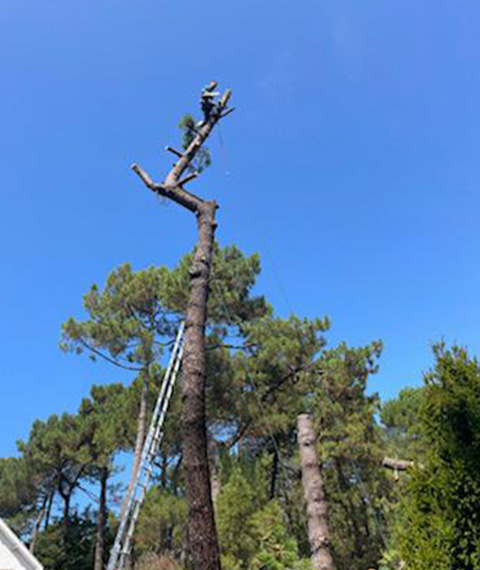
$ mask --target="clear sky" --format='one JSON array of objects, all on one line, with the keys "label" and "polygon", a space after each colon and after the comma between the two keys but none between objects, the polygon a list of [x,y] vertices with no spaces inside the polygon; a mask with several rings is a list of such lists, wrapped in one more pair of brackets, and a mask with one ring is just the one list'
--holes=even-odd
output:
[{"label": "clear sky", "polygon": [[110,270],[128,260],[137,269],[153,264],[173,265],[192,246],[196,230],[191,215],[173,204],[163,208],[128,168],[136,160],[159,179],[172,161],[161,148],[178,140],[177,121],[187,111],[197,112],[200,87],[213,79],[232,89],[236,112],[223,122],[211,142],[214,164],[191,189],[220,202],[218,238],[223,245],[235,243],[247,253],[261,252],[264,270],[257,290],[266,293],[280,314],[327,315],[332,319],[331,344],[343,339],[356,345],[380,338],[386,343],[380,371],[369,387],[390,398],[404,386],[418,384],[431,363],[430,343],[441,338],[469,346],[474,354],[480,350],[479,184],[480,180],[480,3],[476,0],[244,0],[234,1],[204,0],[0,0],[0,239],[1,356],[0,361],[0,456],[13,454],[17,438],[25,438],[33,419],[76,409],[92,383],[128,380],[113,367],[59,352],[60,324],[70,315],[81,317],[81,297],[93,282],[102,283]]}]

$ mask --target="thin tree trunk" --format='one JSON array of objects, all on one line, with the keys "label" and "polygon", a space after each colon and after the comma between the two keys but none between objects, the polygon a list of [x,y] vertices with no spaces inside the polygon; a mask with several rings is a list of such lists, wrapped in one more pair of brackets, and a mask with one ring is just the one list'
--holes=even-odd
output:
[{"label": "thin tree trunk", "polygon": [[107,487],[109,475],[109,470],[106,466],[102,471],[100,482],[100,487],[99,506],[97,518],[96,543],[95,548],[95,553],[94,570],[103,570],[104,547],[105,527],[107,511],[106,501],[107,497]]},{"label": "thin tree trunk", "polygon": [[35,548],[39,531],[43,517],[45,514],[48,498],[46,494],[42,502],[42,505],[39,511],[35,524],[32,536],[32,539],[29,546],[29,550],[33,555]]},{"label": "thin tree trunk", "polygon": [[129,498],[134,489],[136,479],[138,474],[144,442],[146,436],[148,385],[148,378],[146,374],[142,377],[142,385],[140,397],[140,403],[136,437],[133,461],[128,487],[122,503],[120,515],[120,521],[125,513]]},{"label": "thin tree trunk", "polygon": [[48,530],[47,529],[49,525],[50,516],[55,492],[53,489],[50,493],[49,497],[48,502],[46,513],[44,526],[44,530]]},{"label": "thin tree trunk", "polygon": [[181,567],[187,570],[192,570],[193,566],[191,562],[191,553],[189,544],[188,529],[188,525],[187,525],[183,534],[183,538],[182,542],[180,555],[179,559]]},{"label": "thin tree trunk", "polygon": [[63,495],[64,504],[63,521],[63,522],[65,529],[67,529],[69,525],[69,516],[70,504],[71,494],[70,492],[67,494]]},{"label": "thin tree trunk", "polygon": [[148,386],[148,378],[146,374],[143,379],[141,392],[140,403],[137,432],[132,469],[131,478],[129,484],[129,490],[133,488],[133,485],[139,470],[142,452],[146,434],[147,410]]},{"label": "thin tree trunk", "polygon": [[301,460],[302,478],[305,500],[307,504],[308,534],[311,550],[311,557],[313,570],[336,570],[330,550],[330,537],[327,519],[328,511],[327,501],[325,496],[323,483],[315,447],[316,440],[311,420],[307,414],[300,414],[297,419],[299,452]]},{"label": "thin tree trunk", "polygon": [[[148,375],[144,372],[142,375],[142,385],[140,397],[140,403],[136,437],[133,461],[131,473],[127,490],[123,499],[120,512],[120,521],[122,520],[126,512],[129,500],[134,491],[135,485],[140,467],[141,458],[146,435],[147,425],[147,406],[149,382]],[[124,560],[124,570],[129,570],[131,567],[131,555],[127,554]]]},{"label": "thin tree trunk", "polygon": [[221,490],[221,482],[219,469],[219,465],[218,446],[213,436],[209,436],[209,449],[210,463],[211,467],[210,472],[211,494],[214,505],[216,505],[217,500]]},{"label": "thin tree trunk", "polygon": [[275,498],[276,490],[276,485],[278,476],[279,466],[279,458],[278,453],[276,449],[274,449],[272,462],[270,482],[269,499],[272,500]]},{"label": "thin tree trunk", "polygon": [[216,203],[206,201],[201,204],[197,214],[199,237],[190,273],[190,294],[186,317],[185,345],[183,363],[183,385],[182,389],[183,407],[182,414],[183,460],[186,477],[186,495],[188,507],[188,528],[189,544],[194,570],[220,570],[220,561],[210,484],[205,411],[205,330],[214,234],[216,226],[215,217]]},{"label": "thin tree trunk", "polygon": [[167,487],[167,467],[168,465],[166,452],[162,453],[162,457],[161,478],[161,487],[164,489],[168,488]]}]

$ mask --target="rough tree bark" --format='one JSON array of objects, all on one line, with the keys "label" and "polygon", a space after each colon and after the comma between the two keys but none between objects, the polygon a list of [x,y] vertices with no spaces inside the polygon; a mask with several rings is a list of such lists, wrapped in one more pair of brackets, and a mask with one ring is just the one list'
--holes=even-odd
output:
[{"label": "rough tree bark", "polygon": [[307,506],[308,534],[311,550],[312,570],[336,570],[330,550],[330,537],[328,525],[328,507],[315,447],[316,440],[311,420],[308,414],[300,414],[297,419],[299,455],[300,454],[304,495]]},{"label": "rough tree bark", "polygon": [[105,528],[107,512],[107,486],[109,475],[109,469],[105,467],[101,471],[99,504],[97,519],[96,540],[95,549],[94,570],[102,570],[103,568],[105,533]]},{"label": "rough tree bark", "polygon": [[182,412],[183,462],[186,478],[186,496],[188,508],[188,526],[189,548],[194,570],[220,570],[220,560],[210,483],[205,412],[205,330],[214,234],[216,226],[215,215],[217,207],[216,202],[205,200],[185,190],[184,185],[198,176],[195,172],[182,177],[187,169],[191,169],[193,160],[217,122],[232,111],[227,106],[231,93],[228,89],[213,110],[197,128],[194,139],[184,152],[167,148],[179,158],[162,184],[155,183],[145,171],[135,164],[131,167],[152,191],[175,202],[196,215],[198,230],[198,239],[190,272],[190,294],[187,308],[183,363]]}]

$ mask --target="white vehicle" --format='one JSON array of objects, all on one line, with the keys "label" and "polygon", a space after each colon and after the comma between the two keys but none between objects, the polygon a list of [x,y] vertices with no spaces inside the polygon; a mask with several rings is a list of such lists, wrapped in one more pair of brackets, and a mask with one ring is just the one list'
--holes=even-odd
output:
[{"label": "white vehicle", "polygon": [[43,566],[38,561],[29,551],[23,543],[5,523],[0,518],[0,570],[43,570]]}]

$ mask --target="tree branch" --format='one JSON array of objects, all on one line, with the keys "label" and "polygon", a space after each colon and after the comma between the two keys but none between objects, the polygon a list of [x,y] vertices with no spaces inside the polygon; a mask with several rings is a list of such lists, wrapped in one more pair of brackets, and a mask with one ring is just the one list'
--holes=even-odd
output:
[{"label": "tree branch", "polygon": [[[283,387],[285,383],[294,378],[298,373],[307,371],[317,364],[317,361],[314,361],[298,367],[293,370],[283,377],[273,385],[268,388],[258,399],[257,403],[261,406],[267,403],[269,399],[275,392]],[[235,445],[245,434],[253,423],[253,418],[250,416],[244,424],[239,426],[237,432],[230,438],[226,441],[225,445],[229,449]]]},{"label": "tree branch", "polygon": [[138,372],[142,370],[142,368],[134,367],[122,364],[114,359],[109,357],[103,353],[99,350],[91,346],[85,341],[79,337],[78,341],[86,348],[103,359],[113,364],[118,367],[129,370]]},{"label": "tree branch", "polygon": [[80,484],[78,484],[77,487],[79,490],[86,494],[89,499],[94,502],[97,503],[99,502],[98,498],[91,492]]},{"label": "tree branch", "polygon": [[208,345],[206,346],[206,350],[211,350],[219,348],[223,348],[235,350],[244,350],[246,351],[257,346],[256,344],[239,345],[225,344],[221,343],[217,343],[217,344]]},{"label": "tree branch", "polygon": [[298,373],[307,371],[319,363],[317,361],[313,361],[302,365],[300,365],[292,370],[286,375],[279,379],[274,385],[270,386],[262,396],[260,400],[262,404],[266,402],[269,397],[279,389],[287,382],[295,377]]},{"label": "tree branch", "polygon": [[226,449],[231,449],[244,435],[252,423],[254,421],[250,418],[241,426],[239,428],[235,434],[224,443]]},{"label": "tree branch", "polygon": [[198,172],[194,172],[188,175],[178,182],[178,186],[182,186],[193,180],[198,177]]},{"label": "tree branch", "polygon": [[234,109],[236,108],[232,107],[223,112],[220,116],[221,119],[227,116],[236,110]]},{"label": "tree branch", "polygon": [[163,185],[154,183],[150,176],[137,164],[133,164],[131,168],[142,180],[147,187],[154,192],[179,204],[189,210],[195,213],[199,210],[199,207],[203,200],[178,186],[178,182],[173,186],[168,187]]},{"label": "tree branch", "polygon": [[165,149],[166,150],[177,156],[178,158],[182,158],[183,157],[183,153],[182,153],[176,149],[172,147],[168,146],[166,146]]}]

